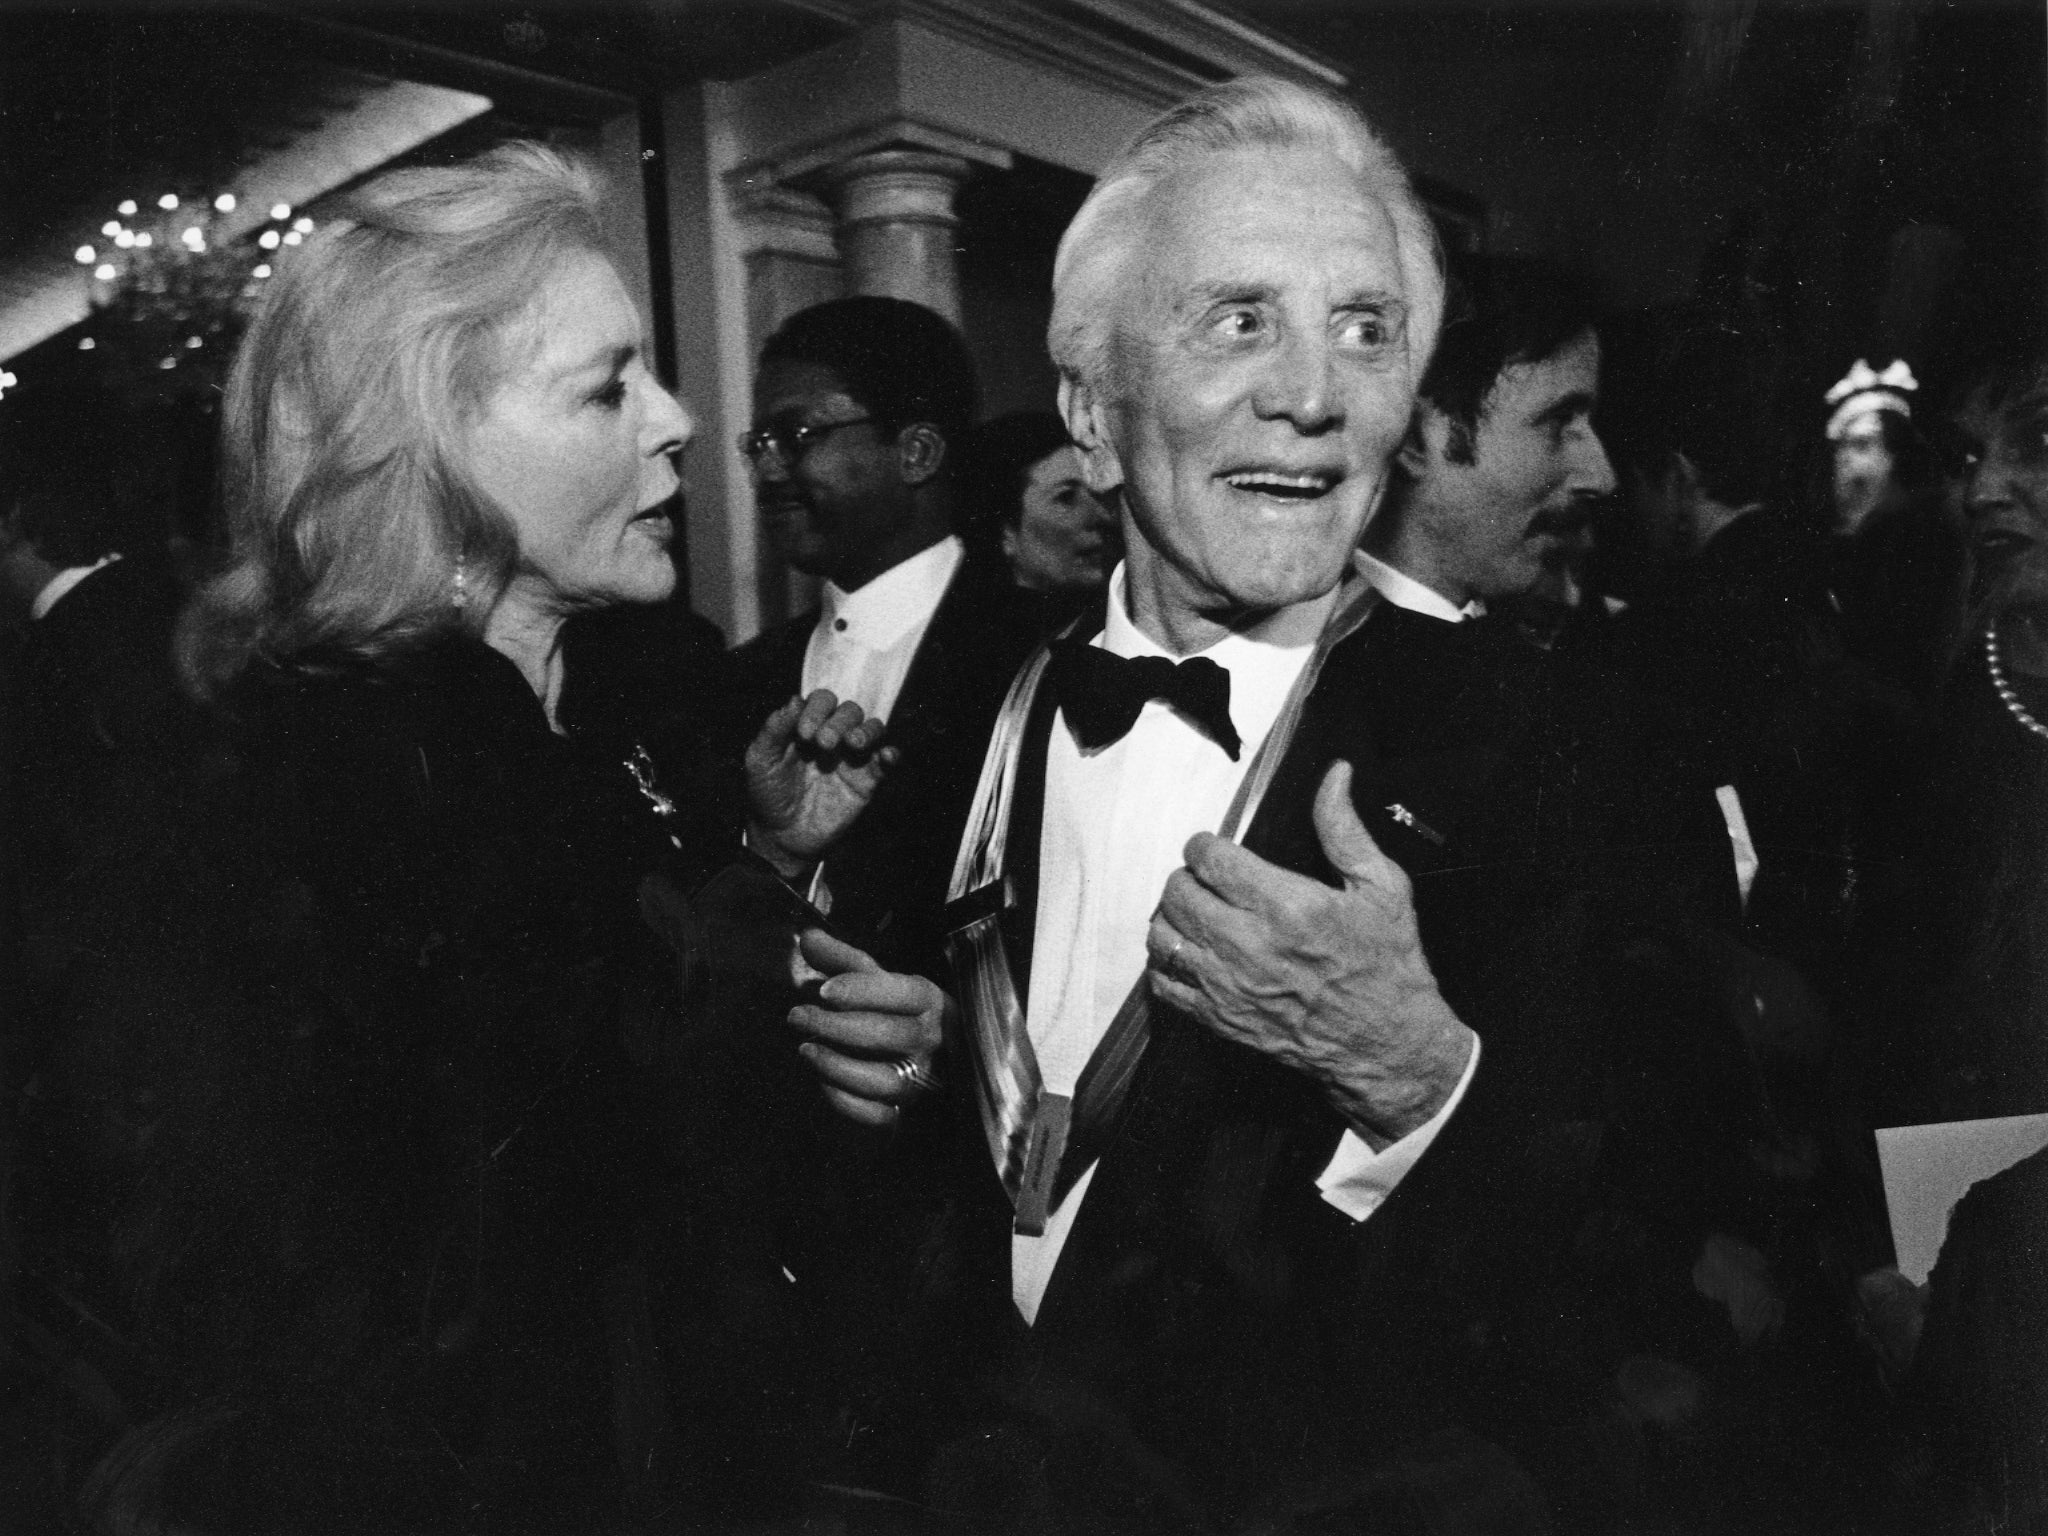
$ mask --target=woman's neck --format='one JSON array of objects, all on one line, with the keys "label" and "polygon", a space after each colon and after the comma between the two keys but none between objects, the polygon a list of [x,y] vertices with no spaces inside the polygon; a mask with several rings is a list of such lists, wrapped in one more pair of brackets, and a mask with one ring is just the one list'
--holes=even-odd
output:
[{"label": "woman's neck", "polygon": [[542,704],[550,730],[561,732],[556,715],[562,680],[560,637],[565,615],[536,599],[517,577],[488,617],[483,638],[490,646],[512,660]]},{"label": "woman's neck", "polygon": [[1993,617],[2003,665],[2010,672],[2038,680],[2048,680],[2048,638],[2030,617],[2013,614],[2000,614]]}]

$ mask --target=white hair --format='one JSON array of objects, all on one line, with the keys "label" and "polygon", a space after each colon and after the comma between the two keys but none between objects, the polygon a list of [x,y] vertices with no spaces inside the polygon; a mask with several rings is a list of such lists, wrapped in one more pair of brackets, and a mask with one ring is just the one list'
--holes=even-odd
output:
[{"label": "white hair", "polygon": [[1145,230],[1137,207],[1159,183],[1202,157],[1251,148],[1327,153],[1353,173],[1365,194],[1382,204],[1393,226],[1407,302],[1410,383],[1419,385],[1441,325],[1444,300],[1444,270],[1434,226],[1395,155],[1354,108],[1327,92],[1275,78],[1253,76],[1211,86],[1165,112],[1137,135],[1108,164],[1061,239],[1055,261],[1048,349],[1063,378],[1104,392],[1113,386],[1115,357],[1115,299]]}]

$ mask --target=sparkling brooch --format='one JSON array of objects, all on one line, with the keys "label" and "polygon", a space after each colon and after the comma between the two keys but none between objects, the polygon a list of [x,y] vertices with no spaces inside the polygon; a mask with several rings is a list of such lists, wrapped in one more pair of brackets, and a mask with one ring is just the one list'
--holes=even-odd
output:
[{"label": "sparkling brooch", "polygon": [[636,742],[624,764],[639,790],[668,831],[668,838],[673,847],[680,851],[682,844],[674,829],[675,820],[679,814],[676,803],[656,786],[653,761],[643,745]]}]

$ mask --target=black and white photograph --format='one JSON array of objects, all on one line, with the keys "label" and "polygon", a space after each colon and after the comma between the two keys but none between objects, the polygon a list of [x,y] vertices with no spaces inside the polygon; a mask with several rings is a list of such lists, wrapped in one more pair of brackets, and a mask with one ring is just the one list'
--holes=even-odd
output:
[{"label": "black and white photograph", "polygon": [[2002,0],[0,0],[0,1532],[7,1536],[2048,1536],[2048,3]]}]

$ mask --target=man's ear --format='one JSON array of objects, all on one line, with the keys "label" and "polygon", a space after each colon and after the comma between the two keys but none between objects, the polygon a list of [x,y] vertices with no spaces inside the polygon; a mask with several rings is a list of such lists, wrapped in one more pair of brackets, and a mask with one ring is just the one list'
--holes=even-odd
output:
[{"label": "man's ear", "polygon": [[1106,496],[1121,487],[1125,478],[1120,460],[1107,429],[1105,403],[1095,388],[1074,378],[1063,376],[1058,388],[1058,408],[1070,435],[1080,452],[1085,480],[1090,490],[1100,496]]},{"label": "man's ear", "polygon": [[1395,453],[1395,463],[1412,480],[1419,481],[1426,478],[1433,454],[1441,452],[1445,423],[1440,413],[1425,401],[1418,400],[1411,415],[1410,423]]},{"label": "man's ear", "polygon": [[931,423],[913,422],[899,431],[896,438],[901,478],[907,486],[916,487],[928,483],[938,472],[945,461],[948,449],[946,437]]}]

